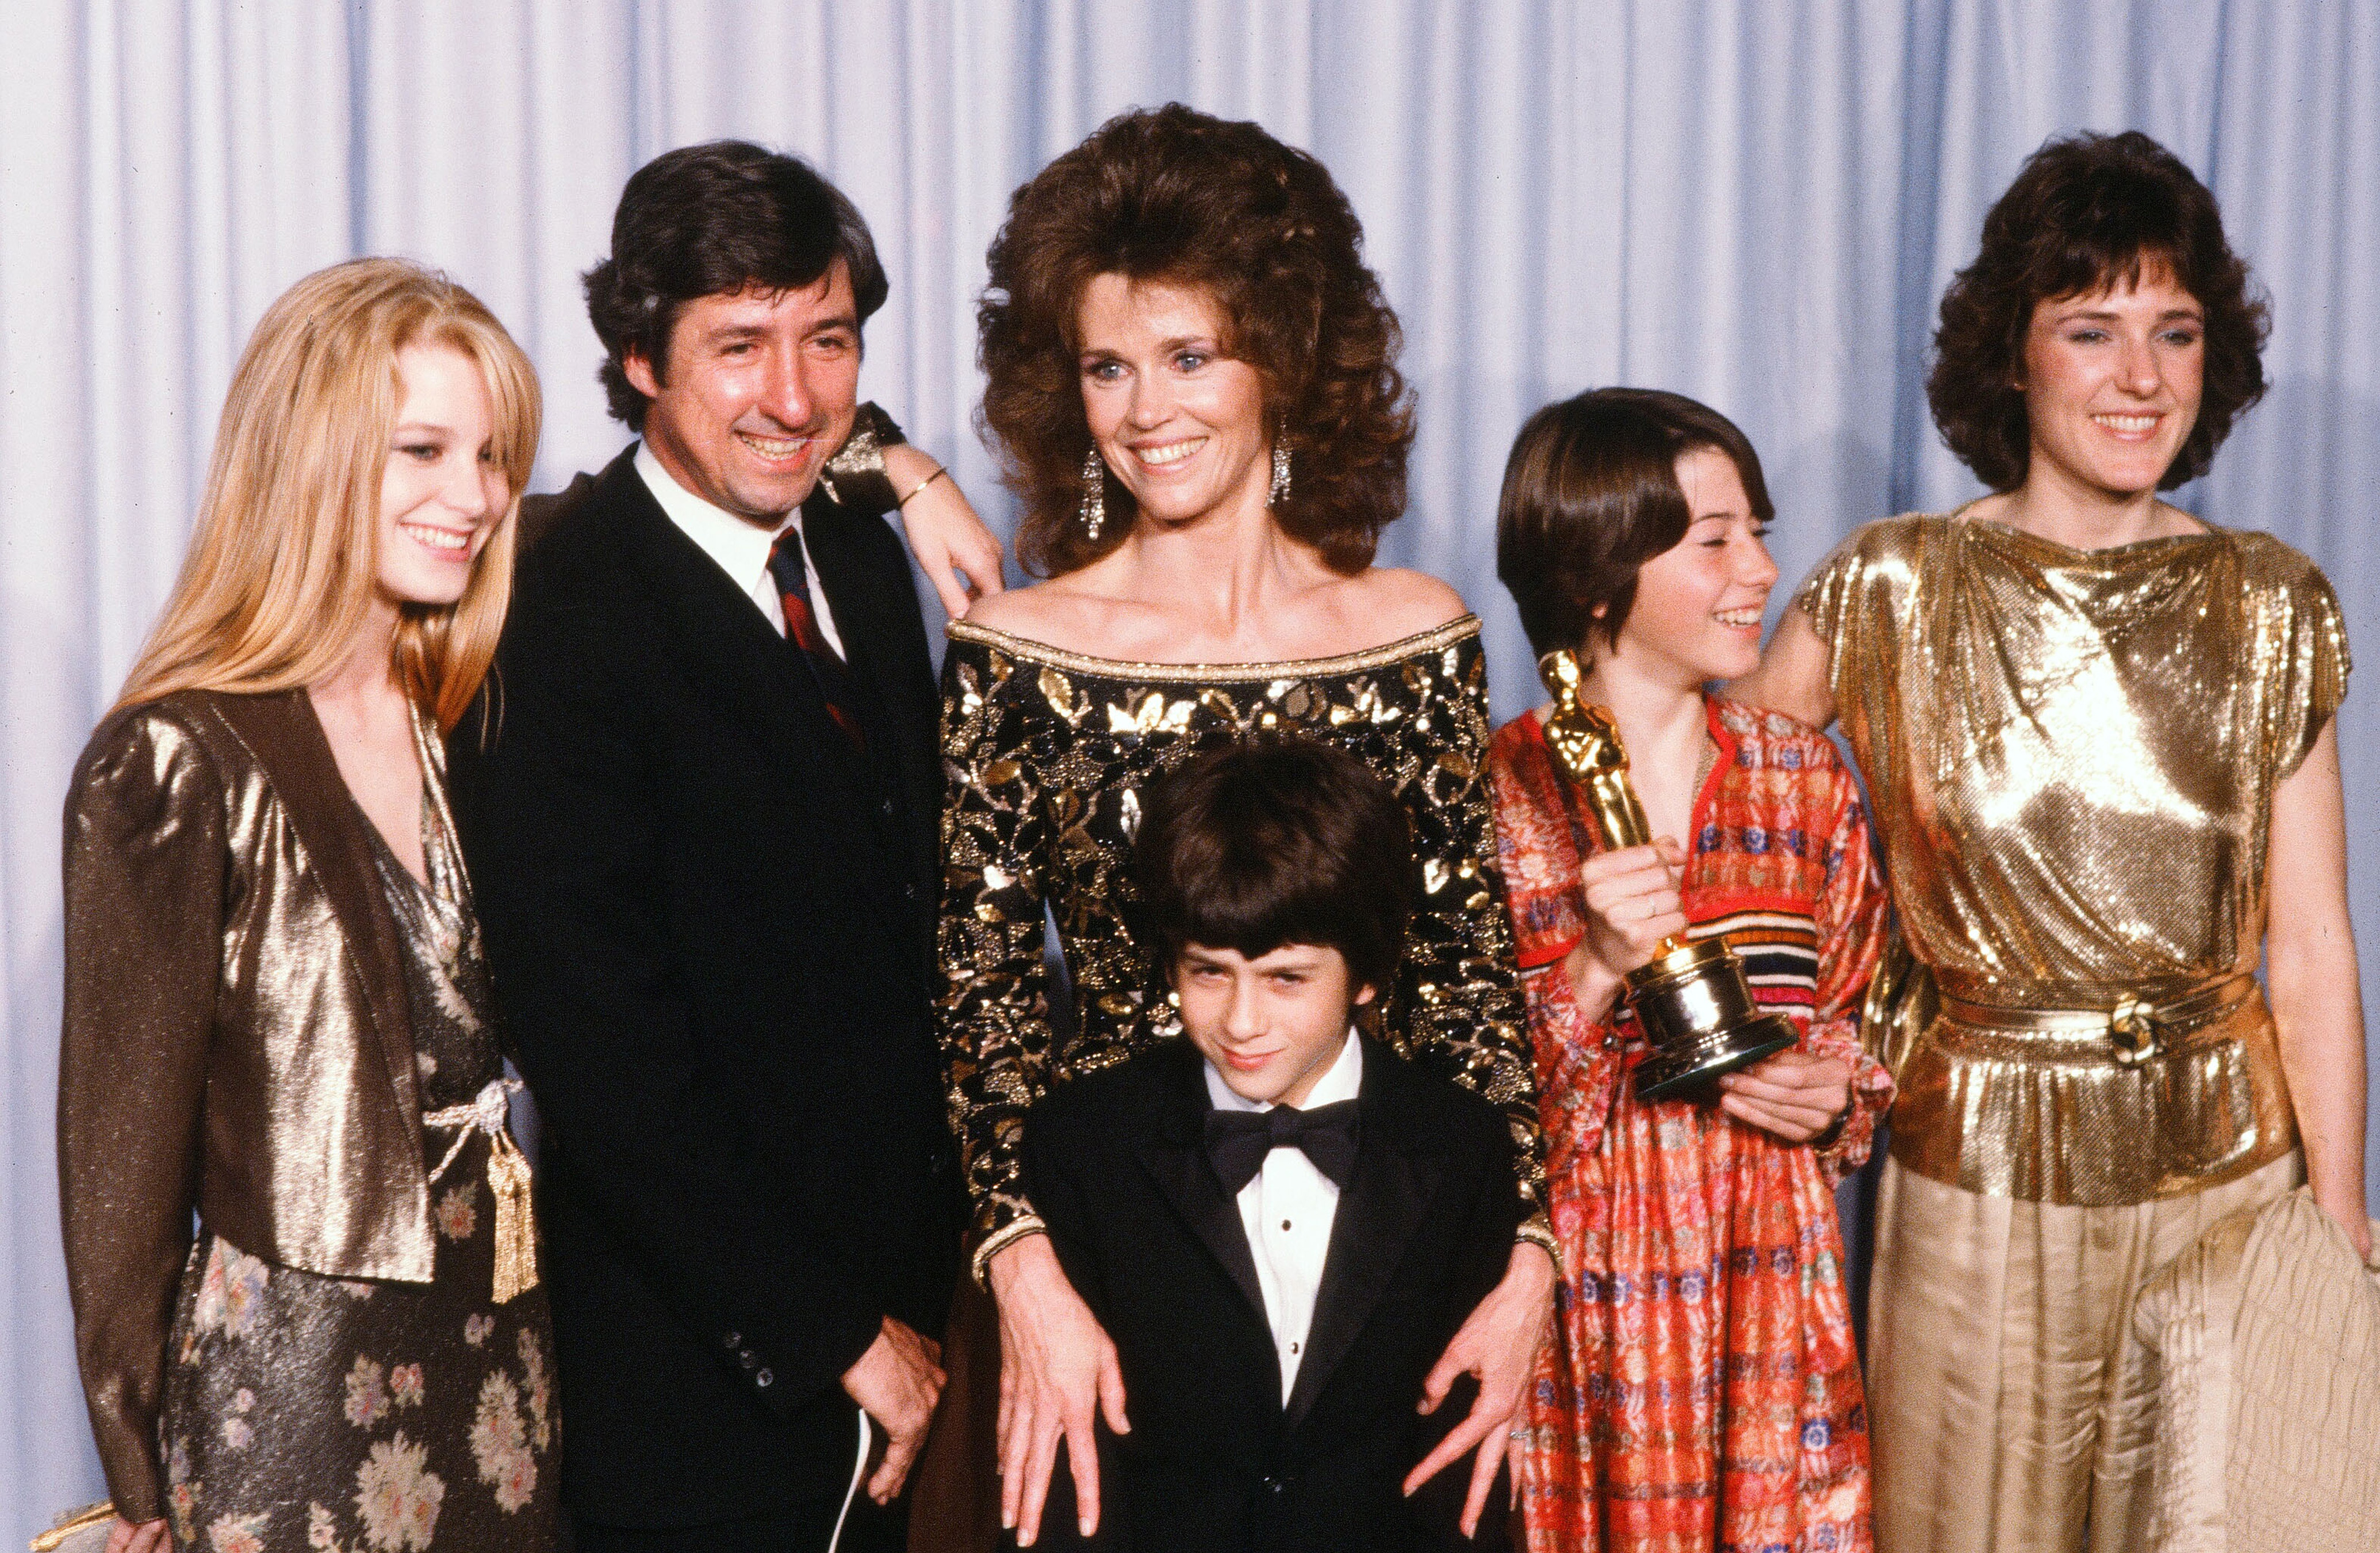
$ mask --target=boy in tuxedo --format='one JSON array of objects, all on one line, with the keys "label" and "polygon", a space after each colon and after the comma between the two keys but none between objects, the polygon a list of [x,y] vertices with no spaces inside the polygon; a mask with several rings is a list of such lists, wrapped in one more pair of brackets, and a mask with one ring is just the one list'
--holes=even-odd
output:
[{"label": "boy in tuxedo", "polygon": [[[1144,938],[1165,969],[1185,1038],[1059,1087],[1027,1114],[1023,1147],[1027,1185],[1068,1277],[1117,1346],[1130,1432],[1101,1437],[1102,1516],[1092,1544],[1122,1550],[1461,1548],[1462,1474],[1440,1474],[1409,1499],[1401,1482],[1468,1409],[1467,1397],[1420,1415],[1422,1381],[1468,1314],[1502,1277],[1520,1215],[1505,1125],[1488,1103],[1354,1029],[1397,964],[1415,868],[1402,806],[1353,754],[1314,741],[1269,740],[1208,752],[1149,790],[1134,860]],[[1058,1471],[1041,1527],[1062,1546],[1077,1537],[1069,1474]],[[1501,1537],[1500,1486],[1478,1542]]]}]

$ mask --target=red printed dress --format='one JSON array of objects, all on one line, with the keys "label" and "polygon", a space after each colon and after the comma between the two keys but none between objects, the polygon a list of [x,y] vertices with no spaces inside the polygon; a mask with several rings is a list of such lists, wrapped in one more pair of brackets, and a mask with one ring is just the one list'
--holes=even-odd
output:
[{"label": "red printed dress", "polygon": [[1839,1138],[1822,1151],[1789,1144],[1702,1104],[1637,1101],[1627,1073],[1645,1049],[1633,1015],[1591,1020],[1578,1006],[1560,962],[1585,931],[1580,863],[1595,850],[1590,825],[1532,712],[1500,729],[1489,752],[1496,819],[1533,1032],[1552,1221],[1565,1254],[1554,1329],[1527,1406],[1524,1511],[1534,1553],[1871,1548],[1869,1442],[1831,1185],[1864,1158],[1891,1083],[1857,1044],[1858,1002],[1878,955],[1886,901],[1857,787],[1828,740],[1791,719],[1717,698],[1706,704],[1718,755],[1694,803],[1682,895],[1694,938],[1723,933],[1743,960],[1755,997],[1802,1030],[1803,1048],[1853,1064],[1853,1107]]}]

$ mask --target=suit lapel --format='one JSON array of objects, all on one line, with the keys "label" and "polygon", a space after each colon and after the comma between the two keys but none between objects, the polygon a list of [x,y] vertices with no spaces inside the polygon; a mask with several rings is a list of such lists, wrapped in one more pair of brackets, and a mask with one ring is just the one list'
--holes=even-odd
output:
[{"label": "suit lapel", "polygon": [[[400,1110],[419,1127],[419,1105],[415,1078],[415,1055],[398,930],[382,889],[364,817],[348,791],[305,690],[266,694],[218,694],[211,698],[220,716],[256,757],[291,824],[341,927],[344,949],[357,972]],[[434,777],[425,772],[425,801]]]},{"label": "suit lapel", "polygon": [[1407,1242],[1427,1214],[1439,1180],[1439,1169],[1396,1102],[1407,1075],[1393,1057],[1374,1046],[1366,1051],[1358,1111],[1358,1148],[1353,1177],[1340,1199],[1304,1356],[1287,1406],[1287,1422],[1293,1429],[1302,1423],[1340,1363],[1347,1356],[1402,1260]]},{"label": "suit lapel", "polygon": [[764,733],[783,758],[815,763],[850,782],[856,775],[856,755],[832,722],[818,686],[797,646],[778,635],[751,600],[662,509],[634,466],[632,447],[603,476],[621,520],[623,538],[650,579],[688,658],[693,682],[744,703],[748,712],[735,722]]},{"label": "suit lapel", "polygon": [[1184,1039],[1163,1047],[1151,1058],[1167,1063],[1165,1100],[1156,1126],[1141,1140],[1138,1149],[1143,1163],[1179,1216],[1240,1289],[1259,1325],[1269,1330],[1257,1269],[1237,1204],[1225,1193],[1205,1152],[1202,1123],[1208,1105],[1196,1050]]}]

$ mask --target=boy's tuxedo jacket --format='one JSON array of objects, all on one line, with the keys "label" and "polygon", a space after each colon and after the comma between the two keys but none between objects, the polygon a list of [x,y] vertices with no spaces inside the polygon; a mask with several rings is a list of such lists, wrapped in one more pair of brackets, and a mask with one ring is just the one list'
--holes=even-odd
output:
[{"label": "boy's tuxedo jacket", "polygon": [[[1059,1088],[1028,1113],[1023,1147],[1028,1192],[1068,1275],[1119,1349],[1132,1433],[1101,1438],[1101,1547],[1123,1549],[1390,1549],[1493,1546],[1500,1484],[1475,1545],[1454,1530],[1469,1473],[1467,1460],[1445,1470],[1411,1501],[1401,1495],[1402,1478],[1470,1409],[1468,1380],[1430,1417],[1415,1413],[1423,1381],[1467,1315],[1503,1276],[1521,1217],[1506,1124],[1485,1100],[1367,1042],[1358,1104],[1357,1162],[1340,1198],[1305,1353],[1285,1408],[1278,1361],[1239,1207],[1216,1176],[1206,1151],[1204,1059],[1185,1038]],[[1040,1547],[1075,1542],[1072,1481],[1062,1460],[1043,1519]]]}]

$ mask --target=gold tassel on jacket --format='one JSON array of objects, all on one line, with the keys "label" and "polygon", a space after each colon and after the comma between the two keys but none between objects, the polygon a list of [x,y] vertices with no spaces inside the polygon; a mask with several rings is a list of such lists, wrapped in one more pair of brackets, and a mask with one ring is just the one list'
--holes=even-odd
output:
[{"label": "gold tassel on jacket", "polygon": [[491,1081],[471,1102],[426,1114],[425,1126],[461,1129],[452,1147],[430,1178],[433,1186],[447,1172],[474,1131],[485,1134],[491,1143],[486,1176],[494,1200],[494,1238],[493,1302],[503,1305],[539,1283],[532,1197],[529,1164],[510,1136],[507,1125],[511,1094],[522,1088],[519,1081],[508,1078]]}]

